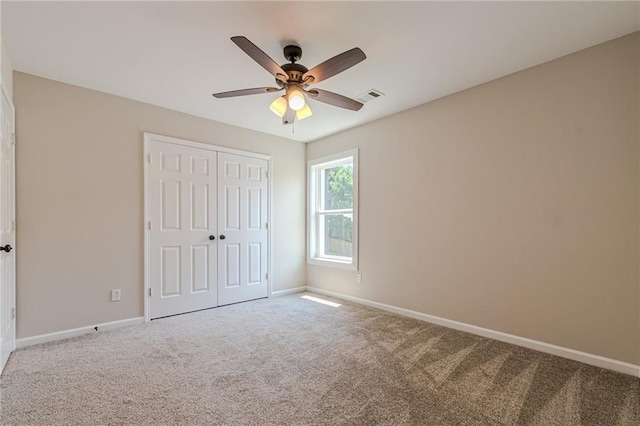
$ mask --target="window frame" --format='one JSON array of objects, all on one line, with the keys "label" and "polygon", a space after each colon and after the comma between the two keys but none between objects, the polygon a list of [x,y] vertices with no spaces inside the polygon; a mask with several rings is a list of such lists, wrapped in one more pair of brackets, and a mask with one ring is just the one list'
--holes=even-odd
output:
[{"label": "window frame", "polygon": [[[358,161],[358,149],[353,149],[307,161],[307,263],[317,265],[342,269],[358,271],[358,172],[359,168]],[[325,183],[320,178],[322,170],[341,165],[351,162],[353,169],[353,209],[340,209],[319,211],[318,208],[321,204],[322,189],[319,187]],[[320,244],[322,239],[319,237],[323,221],[319,218],[332,214],[352,214],[352,258],[326,255],[321,256]]]}]

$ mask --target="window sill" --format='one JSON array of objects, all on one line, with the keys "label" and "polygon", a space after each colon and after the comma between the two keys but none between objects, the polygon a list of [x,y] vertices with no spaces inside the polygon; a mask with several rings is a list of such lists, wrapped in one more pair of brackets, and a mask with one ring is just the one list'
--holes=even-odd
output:
[{"label": "window sill", "polygon": [[351,261],[342,261],[333,259],[319,258],[310,258],[306,261],[309,264],[346,270],[356,271],[357,269],[356,265]]}]

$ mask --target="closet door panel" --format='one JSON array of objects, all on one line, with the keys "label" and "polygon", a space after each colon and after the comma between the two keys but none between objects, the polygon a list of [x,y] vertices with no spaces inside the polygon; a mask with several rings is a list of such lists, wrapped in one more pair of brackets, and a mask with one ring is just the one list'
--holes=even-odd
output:
[{"label": "closet door panel", "polygon": [[218,226],[219,230],[218,265],[218,300],[220,305],[267,297],[267,248],[268,164],[266,160],[225,153],[218,153]]},{"label": "closet door panel", "polygon": [[149,186],[150,221],[149,254],[151,297],[151,318],[155,318],[203,309],[217,306],[217,241],[209,238],[217,234],[217,171],[217,153],[213,151],[152,140],[150,145]]}]

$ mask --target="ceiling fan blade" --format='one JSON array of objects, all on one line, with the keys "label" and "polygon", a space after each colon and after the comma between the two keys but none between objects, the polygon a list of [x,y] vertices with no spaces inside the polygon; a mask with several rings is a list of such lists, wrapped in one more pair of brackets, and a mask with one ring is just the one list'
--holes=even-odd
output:
[{"label": "ceiling fan blade", "polygon": [[318,89],[312,89],[305,92],[312,99],[335,106],[355,111],[361,110],[363,104],[357,101],[342,95],[332,92],[324,90]]},{"label": "ceiling fan blade", "polygon": [[344,71],[367,58],[362,50],[356,47],[327,60],[308,71],[302,77],[303,81],[311,77],[314,84],[327,79],[339,73]]},{"label": "ceiling fan blade", "polygon": [[276,92],[282,90],[281,88],[269,87],[263,87],[259,88],[256,88],[237,90],[218,93],[214,93],[213,96],[217,98],[224,98],[241,96],[257,94],[265,93],[269,93]]},{"label": "ceiling fan blade", "polygon": [[289,107],[287,107],[287,110],[282,118],[282,121],[283,125],[293,124],[295,120],[296,116],[296,111],[292,109]]},{"label": "ceiling fan blade", "polygon": [[263,51],[244,36],[235,36],[230,39],[250,57],[270,73],[277,79],[285,83],[287,82],[288,76],[286,72],[271,58]]}]

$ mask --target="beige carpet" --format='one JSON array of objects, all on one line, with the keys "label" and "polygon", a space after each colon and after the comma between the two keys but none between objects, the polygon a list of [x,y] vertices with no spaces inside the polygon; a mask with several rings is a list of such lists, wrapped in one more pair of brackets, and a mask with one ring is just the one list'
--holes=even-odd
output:
[{"label": "beige carpet", "polygon": [[368,425],[515,425],[640,425],[639,403],[640,379],[632,377],[342,301],[316,296],[342,304],[337,308],[301,298],[302,293],[278,298],[250,302],[154,321],[148,324],[20,349],[13,354],[0,381],[1,425],[314,425],[329,424]]}]

